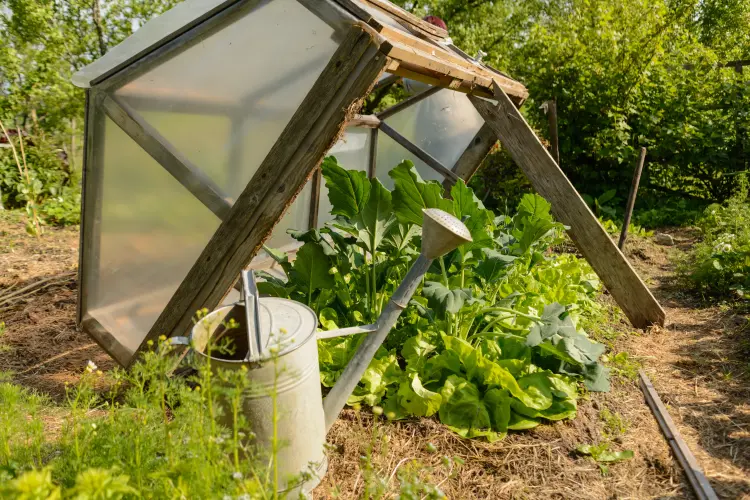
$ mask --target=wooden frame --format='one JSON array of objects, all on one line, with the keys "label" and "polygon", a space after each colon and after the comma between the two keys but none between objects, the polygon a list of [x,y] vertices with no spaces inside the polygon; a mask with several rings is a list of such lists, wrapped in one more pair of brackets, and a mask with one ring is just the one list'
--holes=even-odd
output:
[{"label": "wooden frame", "polygon": [[[234,283],[238,274],[250,261],[281,216],[342,130],[352,107],[358,107],[361,97],[368,92],[388,63],[387,58],[379,52],[380,45],[362,25],[354,25],[283,132],[198,259],[144,339],[138,351],[142,350],[147,342],[163,334],[171,335],[185,333],[190,328],[194,312],[205,307],[211,309],[217,306]],[[285,180],[279,186],[279,179]]]},{"label": "wooden frame", "polygon": [[[420,20],[406,15],[384,0],[332,0],[323,7],[311,0],[302,2],[308,9],[325,11],[329,24],[339,26],[335,18],[339,10],[346,9],[351,18],[338,48],[239,197],[233,202],[214,182],[135,111],[109,92],[140,74],[165,55],[183,50],[196,35],[213,29],[256,0],[229,1],[148,52],[94,80],[101,84],[87,92],[84,178],[79,285],[96,286],[89,277],[98,271],[98,238],[95,228],[99,222],[102,201],[95,195],[103,177],[89,171],[101,163],[101,148],[95,148],[93,137],[102,133],[106,115],[222,222],[153,325],[135,353],[131,353],[86,310],[86,293],[79,291],[78,323],[119,363],[128,366],[150,341],[161,335],[185,334],[192,324],[194,311],[216,307],[232,288],[241,270],[246,267],[309,179],[313,183],[308,216],[309,228],[317,227],[321,184],[320,162],[347,125],[370,129],[368,177],[376,176],[377,142],[381,131],[444,177],[446,191],[460,178],[468,182],[499,137],[539,191],[552,202],[558,219],[570,226],[571,236],[635,326],[664,323],[664,313],[619,251],[613,254],[611,241],[554,162],[539,151],[541,145],[516,109],[529,96],[523,85],[463,54]],[[451,169],[389,126],[385,119],[437,93],[442,87],[466,93],[486,121]],[[435,86],[375,115],[356,115],[362,101],[385,70],[392,74],[385,83],[404,75]],[[361,2],[391,17],[407,30],[384,25],[359,6]],[[498,107],[476,96],[491,96],[499,101]],[[240,157],[239,150],[232,153],[233,163]]]}]

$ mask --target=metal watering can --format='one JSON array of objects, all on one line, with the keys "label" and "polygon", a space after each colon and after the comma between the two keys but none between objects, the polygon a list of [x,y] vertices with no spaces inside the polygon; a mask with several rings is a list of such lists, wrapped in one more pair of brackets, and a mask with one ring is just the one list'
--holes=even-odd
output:
[{"label": "metal watering can", "polygon": [[[374,324],[317,333],[317,316],[309,307],[291,300],[273,297],[260,298],[252,272],[243,272],[242,279],[245,302],[221,308],[207,315],[195,325],[189,338],[177,337],[172,340],[173,344],[192,345],[194,354],[205,361],[208,341],[231,334],[236,353],[247,353],[227,357],[211,352],[211,368],[238,370],[245,366],[253,387],[244,395],[243,410],[254,434],[254,445],[270,451],[273,437],[274,407],[271,391],[275,393],[277,435],[282,442],[277,454],[281,492],[308,494],[319,483],[328,466],[324,450],[326,434],[335,421],[375,355],[411,298],[433,260],[472,240],[470,232],[460,220],[440,209],[424,209],[423,214],[422,249],[420,254]],[[366,337],[330,392],[323,399],[321,390],[316,339],[366,333]],[[300,485],[289,482],[289,478],[298,477],[305,472],[308,480]],[[230,332],[225,326],[231,318],[242,326]],[[223,422],[231,428],[231,422]]]}]

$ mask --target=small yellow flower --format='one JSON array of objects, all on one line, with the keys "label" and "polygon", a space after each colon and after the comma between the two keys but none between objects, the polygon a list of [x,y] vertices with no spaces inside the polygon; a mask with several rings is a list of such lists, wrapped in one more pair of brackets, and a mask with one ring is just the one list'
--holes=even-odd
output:
[{"label": "small yellow flower", "polygon": [[164,341],[166,341],[167,337],[164,335],[160,335],[159,338],[159,340],[163,342]]}]

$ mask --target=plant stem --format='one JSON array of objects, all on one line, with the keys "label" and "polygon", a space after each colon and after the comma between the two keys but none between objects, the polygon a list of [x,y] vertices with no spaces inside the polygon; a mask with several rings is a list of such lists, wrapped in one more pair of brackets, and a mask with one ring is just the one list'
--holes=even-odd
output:
[{"label": "plant stem", "polygon": [[504,312],[509,313],[537,322],[542,322],[542,319],[539,317],[517,311],[513,309],[502,307],[496,306],[492,307],[486,308],[480,311],[480,314],[483,314],[491,312]]},{"label": "plant stem", "polygon": [[444,285],[447,287],[445,288],[449,287],[448,277],[447,273],[443,259],[443,257],[439,257],[438,260],[440,264],[441,269],[444,281]]}]

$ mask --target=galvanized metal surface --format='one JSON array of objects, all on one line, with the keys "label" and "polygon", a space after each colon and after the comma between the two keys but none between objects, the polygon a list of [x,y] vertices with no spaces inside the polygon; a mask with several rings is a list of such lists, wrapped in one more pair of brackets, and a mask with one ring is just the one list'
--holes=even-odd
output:
[{"label": "galvanized metal surface", "polygon": [[[212,370],[238,370],[245,366],[253,386],[244,394],[243,411],[255,436],[253,443],[270,452],[274,436],[273,425],[276,415],[277,437],[283,444],[277,456],[281,491],[293,487],[286,480],[303,472],[311,472],[314,478],[301,486],[301,492],[308,493],[319,483],[327,464],[324,452],[325,428],[315,332],[317,324],[314,312],[302,304],[279,298],[261,298],[261,321],[269,333],[269,342],[278,346],[278,355],[269,353],[259,361],[248,362],[243,359],[224,359],[214,356],[210,358]],[[194,355],[199,361],[208,362],[207,348],[209,340],[224,335],[223,324],[230,316],[241,319],[245,316],[240,303],[215,310],[194,326],[191,335]],[[231,428],[232,423],[227,415],[221,423]],[[245,332],[240,328],[237,336],[242,337]]]}]

